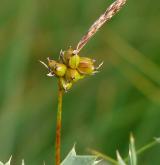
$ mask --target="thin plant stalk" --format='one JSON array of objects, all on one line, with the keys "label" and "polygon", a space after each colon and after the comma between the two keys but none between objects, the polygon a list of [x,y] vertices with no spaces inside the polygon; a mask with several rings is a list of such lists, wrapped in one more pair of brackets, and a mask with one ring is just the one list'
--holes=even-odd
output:
[{"label": "thin plant stalk", "polygon": [[96,150],[92,149],[89,148],[88,150],[91,154],[96,155],[96,156],[105,160],[109,162],[114,165],[118,165],[118,163],[115,159],[111,157]]},{"label": "thin plant stalk", "polygon": [[62,102],[63,94],[63,90],[60,85],[60,81],[58,84],[58,106],[57,119],[56,134],[56,145],[55,143],[56,148],[56,152],[55,157],[56,155],[55,159],[56,163],[54,164],[59,165],[60,165],[61,155],[61,135],[62,119]]},{"label": "thin plant stalk", "polygon": [[[118,162],[116,160],[109,156],[98,151],[93,149],[89,149],[89,152],[92,153],[92,154],[97,156],[98,157],[102,158],[107,161],[115,165],[118,165]],[[149,149],[157,145],[159,143],[155,138],[155,140],[146,145],[142,147],[136,151],[137,156],[140,155]],[[127,157],[123,160],[126,162],[128,162],[129,157]]]},{"label": "thin plant stalk", "polygon": [[119,12],[119,11],[125,4],[127,0],[117,0],[111,4],[106,10],[92,25],[89,29],[87,33],[83,36],[77,45],[76,50],[74,50],[74,54],[78,54],[80,51],[88,42],[97,32],[102,26],[112,18],[115,14]]},{"label": "thin plant stalk", "polygon": [[153,141],[139,149],[138,151],[137,149],[137,155],[139,155],[146,151],[147,150],[157,145],[159,143],[155,140]]},{"label": "thin plant stalk", "polygon": [[[78,54],[83,47],[87,44],[91,37],[95,35],[98,30],[108,21],[121,9],[126,2],[126,0],[117,0],[109,6],[106,10],[93,24],[89,29],[88,31],[82,38],[77,45],[76,50],[73,51],[74,54]],[[59,165],[60,165],[61,153],[61,135],[62,117],[62,102],[63,94],[63,90],[61,87],[60,82],[59,80],[58,87],[58,107],[57,118],[56,135],[56,159],[55,157],[56,163],[54,164]],[[46,67],[50,70],[47,65],[43,62],[39,61]],[[111,159],[112,163],[113,162],[115,161]],[[51,76],[53,76],[52,74]],[[50,77],[50,74],[49,75]]]}]

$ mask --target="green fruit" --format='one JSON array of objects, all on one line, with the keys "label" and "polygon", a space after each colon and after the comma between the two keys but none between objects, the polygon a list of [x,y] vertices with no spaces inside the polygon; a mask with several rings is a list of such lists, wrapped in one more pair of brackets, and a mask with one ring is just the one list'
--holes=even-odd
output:
[{"label": "green fruit", "polygon": [[77,55],[73,54],[73,50],[71,47],[66,51],[64,51],[62,58],[63,63],[67,65],[69,67],[73,69],[76,69],[78,67],[80,59],[79,55]]},{"label": "green fruit", "polygon": [[69,59],[69,63],[68,64],[70,68],[75,69],[78,67],[80,60],[80,59],[79,55],[72,55]]},{"label": "green fruit", "polygon": [[78,80],[83,78],[83,76],[81,76],[81,75],[77,70],[68,68],[66,72],[65,77],[68,82],[77,82]]},{"label": "green fruit", "polygon": [[66,91],[67,91],[72,87],[72,83],[71,82],[67,82],[66,79],[61,77],[60,80],[60,84],[63,90],[64,89]]},{"label": "green fruit", "polygon": [[63,63],[67,64],[68,65],[70,57],[73,55],[73,49],[70,47],[68,50],[64,51],[64,53],[62,59]]},{"label": "green fruit", "polygon": [[81,74],[88,75],[92,75],[95,71],[94,60],[91,59],[86,57],[80,57],[80,61],[77,69]]},{"label": "green fruit", "polygon": [[59,77],[63,77],[64,76],[67,69],[66,65],[65,65],[61,63],[59,63],[53,60],[48,60],[48,65],[50,69],[55,75]]}]

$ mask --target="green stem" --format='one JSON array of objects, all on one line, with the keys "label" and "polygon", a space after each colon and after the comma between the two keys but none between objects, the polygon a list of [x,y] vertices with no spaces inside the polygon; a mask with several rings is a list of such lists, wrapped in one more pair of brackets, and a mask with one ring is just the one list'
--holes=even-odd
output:
[{"label": "green stem", "polygon": [[137,155],[139,155],[148,149],[152,148],[153,147],[159,143],[155,140],[153,141],[139,149],[138,151],[137,149]]},{"label": "green stem", "polygon": [[61,155],[61,134],[62,118],[62,105],[63,91],[60,85],[60,81],[58,84],[58,106],[57,119],[56,134],[56,153],[55,157],[56,165],[60,165]]},{"label": "green stem", "polygon": [[108,161],[109,162],[115,165],[118,165],[118,162],[114,159],[111,157],[96,150],[92,149],[88,149],[88,150],[91,154],[96,155],[96,156]]},{"label": "green stem", "polygon": [[[88,149],[92,154],[104,159],[105,160],[115,165],[118,165],[118,162],[116,160],[105,154],[101,153],[98,151],[92,149]],[[142,153],[158,144],[158,141],[155,140],[146,145],[136,151],[137,156],[138,155],[142,154]],[[129,158],[129,157],[127,157],[124,159],[127,163]]]},{"label": "green stem", "polygon": [[[146,145],[142,147],[136,151],[137,156],[140,155],[149,149],[153,147],[159,143],[155,140]],[[126,160],[124,161],[128,162],[129,157],[128,157],[124,159]]]}]

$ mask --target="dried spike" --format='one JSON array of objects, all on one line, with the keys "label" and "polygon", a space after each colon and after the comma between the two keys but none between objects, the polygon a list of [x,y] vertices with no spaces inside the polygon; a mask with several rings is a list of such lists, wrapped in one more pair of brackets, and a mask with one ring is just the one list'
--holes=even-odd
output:
[{"label": "dried spike", "polygon": [[117,0],[109,6],[106,10],[93,24],[89,29],[88,31],[82,38],[79,42],[77,46],[76,50],[74,50],[74,53],[77,54],[79,53],[81,49],[85,46],[91,37],[101,28],[104,24],[105,23],[111,19],[123,6],[126,2],[126,0]]}]

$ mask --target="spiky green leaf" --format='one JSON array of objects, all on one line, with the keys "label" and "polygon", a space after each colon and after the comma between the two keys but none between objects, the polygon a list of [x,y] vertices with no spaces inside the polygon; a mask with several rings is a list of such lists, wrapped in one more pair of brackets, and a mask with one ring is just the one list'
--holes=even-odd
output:
[{"label": "spiky green leaf", "polygon": [[85,156],[77,155],[75,151],[75,150],[74,146],[73,148],[69,153],[62,163],[60,164],[63,165],[94,165],[98,164],[99,161],[96,161],[97,156],[96,158],[96,156],[92,156],[86,155]]},{"label": "spiky green leaf", "polygon": [[117,150],[117,155],[118,165],[126,165],[125,161],[123,160],[118,151]]},{"label": "spiky green leaf", "polygon": [[[9,160],[7,160],[9,161],[5,163],[5,164],[0,161],[0,165],[11,165],[11,163],[12,155]],[[26,165],[24,163],[24,160],[22,160],[22,165]]]},{"label": "spiky green leaf", "polygon": [[135,147],[134,139],[132,135],[130,137],[129,152],[129,165],[137,165],[137,159]]}]

